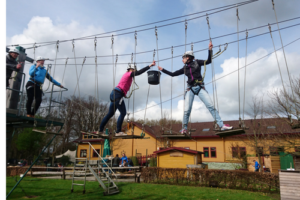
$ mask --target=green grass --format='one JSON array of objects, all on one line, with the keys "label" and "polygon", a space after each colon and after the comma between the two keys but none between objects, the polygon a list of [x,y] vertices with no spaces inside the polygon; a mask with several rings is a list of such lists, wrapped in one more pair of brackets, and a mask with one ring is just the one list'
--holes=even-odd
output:
[{"label": "green grass", "polygon": [[[119,194],[108,196],[103,196],[103,190],[99,186],[97,182],[93,181],[86,183],[86,193],[82,194],[83,186],[75,186],[73,194],[70,192],[71,186],[71,180],[41,179],[37,178],[25,177],[22,181],[10,196],[9,199],[27,199],[21,188],[22,187],[28,196],[38,196],[34,199],[105,199],[124,200],[135,199],[139,200],[142,199],[161,200],[165,199],[176,200],[218,200],[231,200],[235,199],[248,200],[274,200],[280,199],[279,194],[268,194],[256,192],[251,192],[240,190],[234,190],[214,188],[168,185],[137,183],[117,183],[121,191]],[[12,189],[16,182],[13,178],[7,177],[6,189],[7,193]]]}]

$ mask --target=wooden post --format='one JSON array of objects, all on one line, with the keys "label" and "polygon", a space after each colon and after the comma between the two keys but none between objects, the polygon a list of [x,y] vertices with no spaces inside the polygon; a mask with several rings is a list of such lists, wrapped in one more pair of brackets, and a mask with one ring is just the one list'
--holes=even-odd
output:
[{"label": "wooden post", "polygon": [[31,167],[30,172],[32,178],[33,175],[33,169]]},{"label": "wooden post", "polygon": [[64,166],[63,168],[63,180],[67,179],[66,178]]},{"label": "wooden post", "polygon": [[136,178],[137,179],[136,173],[136,169],[134,169],[134,173],[135,177],[134,175],[135,179],[135,182],[137,182]]},{"label": "wooden post", "polygon": [[147,150],[149,149],[146,149],[146,167],[148,167],[147,152],[149,152]]}]

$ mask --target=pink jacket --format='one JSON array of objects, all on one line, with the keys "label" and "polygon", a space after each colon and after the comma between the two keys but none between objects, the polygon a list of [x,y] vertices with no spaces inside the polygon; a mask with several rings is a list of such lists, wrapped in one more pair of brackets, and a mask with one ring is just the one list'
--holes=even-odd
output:
[{"label": "pink jacket", "polygon": [[129,90],[132,83],[133,78],[131,77],[131,73],[133,72],[126,72],[122,77],[118,85],[116,86],[121,89],[125,94],[126,95]]}]

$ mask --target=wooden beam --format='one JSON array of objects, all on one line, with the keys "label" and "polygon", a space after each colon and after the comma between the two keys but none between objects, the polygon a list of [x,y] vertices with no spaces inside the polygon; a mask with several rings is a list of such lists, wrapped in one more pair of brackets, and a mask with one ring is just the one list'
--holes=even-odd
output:
[{"label": "wooden beam", "polygon": [[61,133],[47,131],[44,131],[36,129],[32,129],[33,132],[36,132],[46,134],[60,135],[64,135]]}]

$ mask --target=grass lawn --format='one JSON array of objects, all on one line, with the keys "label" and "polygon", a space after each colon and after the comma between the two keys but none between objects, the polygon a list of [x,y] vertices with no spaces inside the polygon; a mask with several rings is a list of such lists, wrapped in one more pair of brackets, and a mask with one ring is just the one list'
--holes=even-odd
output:
[{"label": "grass lawn", "polygon": [[[28,196],[36,196],[35,199],[108,199],[121,200],[138,199],[136,200],[144,199],[161,200],[165,199],[176,200],[218,200],[272,200],[276,200],[280,199],[279,194],[268,194],[238,190],[234,190],[213,188],[199,187],[183,186],[167,185],[136,183],[117,183],[121,192],[118,194],[110,196],[103,196],[103,189],[99,187],[98,182],[95,181],[86,183],[86,193],[82,194],[83,186],[75,186],[73,194],[70,192],[71,188],[71,180],[44,179],[25,177],[10,196],[9,199],[28,199],[22,191],[21,186]],[[12,189],[16,182],[12,177],[7,177],[6,187],[7,195],[11,189]]]}]

